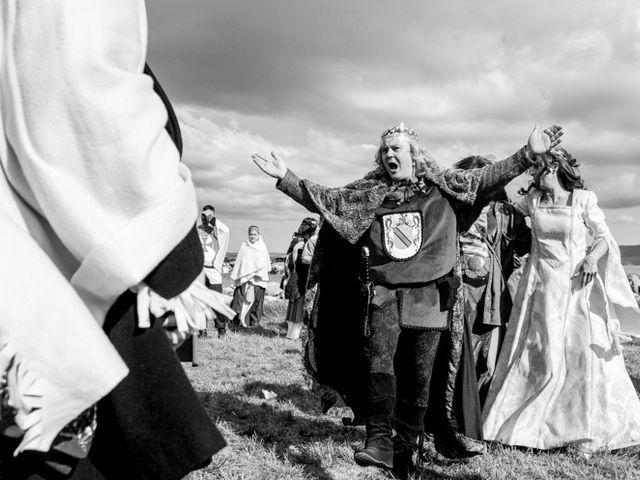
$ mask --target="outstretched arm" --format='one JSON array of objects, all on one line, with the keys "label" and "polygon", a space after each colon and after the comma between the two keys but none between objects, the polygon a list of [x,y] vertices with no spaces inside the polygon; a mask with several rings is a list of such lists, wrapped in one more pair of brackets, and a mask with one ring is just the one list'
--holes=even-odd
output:
[{"label": "outstretched arm", "polygon": [[513,155],[502,161],[493,164],[483,168],[479,180],[479,185],[477,191],[477,199],[481,200],[491,196],[529,168],[536,163],[536,155],[540,155],[548,152],[560,143],[563,132],[560,126],[554,125],[541,132],[536,124],[530,135],[527,144]]},{"label": "outstretched arm", "polygon": [[286,164],[275,152],[271,152],[271,158],[265,158],[258,154],[252,155],[252,159],[257,166],[265,173],[270,176],[277,179],[276,187],[312,213],[320,213],[306,190],[302,185],[302,180],[287,168]]},{"label": "outstretched arm", "polygon": [[283,178],[287,172],[287,168],[286,164],[275,152],[271,152],[271,158],[265,158],[258,154],[251,155],[253,162],[265,173],[270,176],[279,180]]}]

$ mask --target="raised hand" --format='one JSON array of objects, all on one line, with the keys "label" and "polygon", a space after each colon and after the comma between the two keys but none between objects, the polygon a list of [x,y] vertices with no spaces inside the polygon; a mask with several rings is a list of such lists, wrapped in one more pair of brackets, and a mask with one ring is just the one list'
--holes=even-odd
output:
[{"label": "raised hand", "polygon": [[532,153],[538,155],[546,153],[561,142],[560,138],[563,134],[562,127],[556,125],[546,128],[542,133],[540,130],[537,124],[536,124],[528,139],[528,145]]},{"label": "raised hand", "polygon": [[285,163],[275,152],[271,152],[271,158],[265,158],[258,154],[252,155],[252,159],[255,164],[265,173],[270,176],[274,178],[282,179],[285,175],[287,171],[287,167]]}]

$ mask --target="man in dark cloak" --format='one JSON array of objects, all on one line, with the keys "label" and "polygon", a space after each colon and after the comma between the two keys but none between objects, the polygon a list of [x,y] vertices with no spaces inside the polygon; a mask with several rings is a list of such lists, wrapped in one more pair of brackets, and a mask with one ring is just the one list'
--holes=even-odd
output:
[{"label": "man in dark cloak", "polygon": [[459,284],[457,232],[469,227],[486,199],[532,165],[536,155],[544,153],[560,142],[561,128],[553,125],[543,133],[534,128],[527,145],[510,157],[485,168],[471,170],[443,169],[433,162],[419,146],[416,133],[402,124],[384,132],[376,157],[376,168],[360,179],[342,188],[328,188],[297,177],[274,152],[269,159],[254,154],[253,160],[266,174],[278,179],[277,188],[310,211],[324,218],[310,274],[310,283],[319,282],[307,351],[307,363],[315,379],[339,392],[356,414],[363,412],[367,420],[365,446],[354,453],[358,465],[393,469],[398,477],[406,479],[413,468],[413,455],[429,409],[426,425],[433,432],[436,449],[450,457],[467,456],[483,452],[483,445],[464,436],[461,432],[477,430],[473,436],[479,437],[479,408],[475,419],[456,416],[454,390],[462,381],[458,376],[463,342],[463,304]]}]

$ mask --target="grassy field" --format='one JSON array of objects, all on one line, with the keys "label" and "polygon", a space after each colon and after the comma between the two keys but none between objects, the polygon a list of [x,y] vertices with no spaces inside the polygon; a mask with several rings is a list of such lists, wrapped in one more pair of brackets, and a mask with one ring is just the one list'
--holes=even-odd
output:
[{"label": "grassy field", "polygon": [[[301,365],[302,342],[285,339],[286,327],[283,320],[287,305],[281,300],[266,300],[262,326],[257,329],[231,331],[224,340],[212,337],[204,339],[203,360],[199,367],[184,366],[209,413],[223,432],[230,445],[215,456],[211,465],[190,475],[188,480],[219,479],[291,480],[302,479],[341,480],[361,479],[380,480],[390,478],[377,469],[357,467],[352,461],[353,449],[364,439],[364,428],[343,427],[341,417],[349,414],[348,409],[334,408],[326,415],[321,415],[317,398],[310,390]],[[539,479],[640,479],[640,448],[629,449],[623,452],[595,454],[588,460],[572,453],[534,453],[490,445],[488,454],[465,463],[449,466],[426,464],[420,479],[474,480]],[[632,345],[625,348],[625,358],[636,389],[640,391],[640,346]],[[278,397],[266,399],[263,390],[275,393]]]}]

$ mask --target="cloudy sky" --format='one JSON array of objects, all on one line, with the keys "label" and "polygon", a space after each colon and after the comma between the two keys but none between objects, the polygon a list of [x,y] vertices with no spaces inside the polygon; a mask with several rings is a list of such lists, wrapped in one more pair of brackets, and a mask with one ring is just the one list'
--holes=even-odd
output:
[{"label": "cloudy sky", "polygon": [[332,0],[153,0],[148,2],[150,63],[177,107],[185,142],[184,161],[192,168],[201,204],[211,203],[232,230],[230,251],[237,250],[249,224],[259,224],[271,252],[283,251],[305,211],[274,188],[274,181],[257,170],[250,159],[251,153],[277,151],[298,175],[333,187],[350,182],[369,170],[381,131],[402,121],[415,129],[430,154],[445,166],[468,154],[491,154],[500,159],[514,152],[525,143],[533,124],[560,124],[565,127],[564,146],[579,159],[588,187],[596,192],[615,236],[620,244],[640,244],[640,4],[634,0],[562,0],[426,1]]}]

